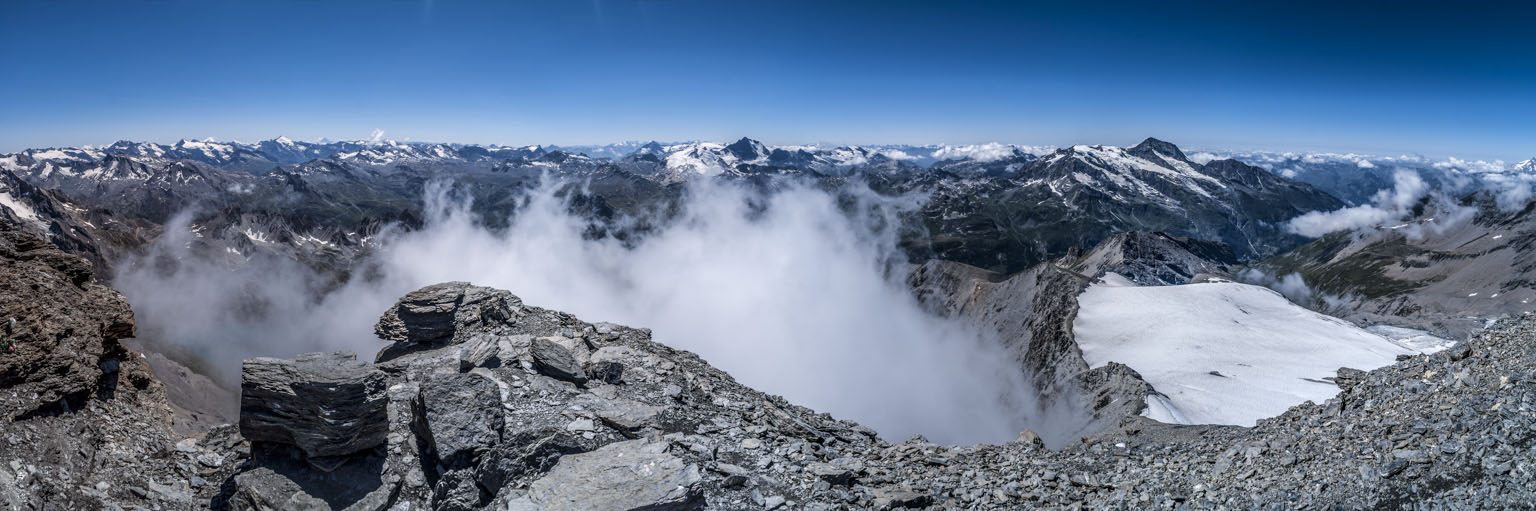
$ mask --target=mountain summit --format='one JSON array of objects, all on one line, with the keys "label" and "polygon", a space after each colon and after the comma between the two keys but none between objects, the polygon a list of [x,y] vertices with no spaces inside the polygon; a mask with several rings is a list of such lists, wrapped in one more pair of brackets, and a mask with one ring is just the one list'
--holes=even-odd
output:
[{"label": "mountain summit", "polygon": [[1155,154],[1159,154],[1170,156],[1182,161],[1189,161],[1184,153],[1174,144],[1157,139],[1149,137],[1137,145],[1131,148],[1128,152],[1134,155],[1150,159]]}]

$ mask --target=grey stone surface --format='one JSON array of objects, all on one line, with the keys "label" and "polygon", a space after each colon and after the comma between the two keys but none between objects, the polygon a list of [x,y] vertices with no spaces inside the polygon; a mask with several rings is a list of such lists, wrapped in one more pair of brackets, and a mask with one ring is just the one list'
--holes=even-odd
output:
[{"label": "grey stone surface", "polygon": [[506,321],[521,305],[521,300],[505,291],[471,285],[464,282],[450,282],[425,287],[404,296],[382,316],[375,328],[376,335],[387,341],[414,343],[446,342],[456,339],[456,334],[467,329]]},{"label": "grey stone surface", "polygon": [[591,354],[580,340],[559,336],[533,338],[531,352],[533,361],[540,371],[555,378],[581,383],[588,379],[586,365],[590,359]]},{"label": "grey stone surface", "polygon": [[348,455],[383,445],[387,434],[386,413],[386,375],[349,353],[314,353],[302,355],[293,360],[266,358],[249,359],[243,364],[240,426],[242,435],[249,440],[294,445],[313,458]]},{"label": "grey stone surface", "polygon": [[634,400],[611,396],[605,397],[596,395],[600,390],[591,394],[583,395],[574,401],[575,405],[592,412],[599,419],[606,424],[616,429],[624,431],[632,431],[640,429],[649,424],[663,411],[664,407],[651,405]]},{"label": "grey stone surface", "polygon": [[493,382],[481,376],[463,373],[432,374],[422,385],[420,398],[425,416],[427,437],[438,462],[448,467],[468,466],[482,453],[489,450],[500,442],[503,423],[501,398]]},{"label": "grey stone surface", "polygon": [[566,456],[546,475],[532,484],[526,496],[512,502],[508,509],[522,511],[582,511],[675,510],[704,509],[704,501],[695,486],[702,480],[697,467],[667,453],[668,443],[645,440],[633,440],[610,444],[591,452]]}]

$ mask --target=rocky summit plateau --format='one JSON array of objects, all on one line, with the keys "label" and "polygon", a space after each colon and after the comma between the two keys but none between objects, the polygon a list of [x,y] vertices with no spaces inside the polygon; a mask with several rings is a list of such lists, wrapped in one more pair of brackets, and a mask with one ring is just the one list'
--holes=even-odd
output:
[{"label": "rocky summit plateau", "polygon": [[1374,372],[1340,369],[1333,382],[1341,391],[1327,402],[1302,404],[1252,427],[1168,425],[1138,416],[1058,450],[1047,450],[1038,435],[1022,430],[1015,441],[995,445],[951,446],[916,438],[890,442],[869,429],[746,387],[690,352],[669,348],[647,330],[582,320],[570,314],[529,305],[510,292],[456,281],[428,286],[405,295],[377,321],[378,354],[312,353],[290,359],[258,358],[244,362],[238,423],[185,437],[173,435],[163,388],[118,340],[133,334],[133,318],[121,296],[94,281],[87,262],[24,232],[6,229],[0,239],[3,311],[46,320],[8,326],[4,378],[7,422],[0,445],[0,505],[8,509],[626,509],[667,509],[1378,508],[1481,509],[1519,507],[1535,499],[1531,451],[1536,432],[1536,317],[1524,315],[1499,321],[1449,350],[1408,357]]}]

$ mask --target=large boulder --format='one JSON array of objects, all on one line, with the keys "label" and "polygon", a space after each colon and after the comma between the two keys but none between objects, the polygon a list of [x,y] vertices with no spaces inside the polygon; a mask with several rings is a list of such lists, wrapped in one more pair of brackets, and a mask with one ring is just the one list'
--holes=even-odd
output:
[{"label": "large boulder", "polygon": [[385,374],[350,353],[315,353],[302,355],[292,360],[269,358],[248,359],[243,365],[240,428],[242,436],[254,442],[271,442],[295,446],[312,459],[350,455],[383,445],[388,434],[387,391],[388,381]]},{"label": "large boulder", "polygon": [[491,380],[478,375],[463,373],[433,374],[420,391],[420,408],[425,412],[427,437],[440,464],[448,468],[467,466],[482,453],[492,448],[501,440],[502,424],[502,405],[498,390]]},{"label": "large boulder", "polygon": [[457,334],[488,325],[494,325],[507,321],[522,307],[521,300],[507,291],[477,286],[464,282],[449,282],[425,287],[404,296],[383,315],[375,327],[375,332],[381,339],[399,343],[438,343],[459,341]]}]

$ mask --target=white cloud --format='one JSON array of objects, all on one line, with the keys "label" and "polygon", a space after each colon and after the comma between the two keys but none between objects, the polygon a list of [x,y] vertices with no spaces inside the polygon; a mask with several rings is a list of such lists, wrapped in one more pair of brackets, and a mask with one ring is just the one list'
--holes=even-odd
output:
[{"label": "white cloud", "polygon": [[[1319,237],[1332,232],[1374,228],[1395,231],[1411,239],[1421,239],[1429,235],[1440,234],[1471,220],[1477,213],[1476,208],[1461,205],[1443,192],[1432,189],[1415,171],[1399,170],[1394,173],[1394,187],[1376,192],[1371,203],[1327,212],[1317,211],[1298,216],[1285,224],[1286,231],[1309,237]],[[1425,218],[1410,221],[1405,219],[1412,215],[1415,206],[1428,197]],[[1385,225],[1392,222],[1399,225]]]},{"label": "white cloud", "polygon": [[1216,160],[1224,159],[1225,157],[1208,152],[1198,152],[1194,153],[1186,154],[1187,159],[1195,163],[1203,165]]},{"label": "white cloud", "polygon": [[955,159],[969,159],[984,162],[996,161],[1013,156],[1018,149],[1016,146],[992,142],[987,144],[952,146],[944,146],[934,152],[933,157],[938,160]]},{"label": "white cloud", "polygon": [[1499,208],[1504,211],[1509,212],[1516,211],[1524,208],[1533,195],[1533,191],[1531,183],[1527,182],[1520,182],[1510,186],[1502,191],[1496,193],[1496,201]]},{"label": "white cloud", "polygon": [[382,141],[385,133],[382,129],[374,128],[371,133],[369,137],[370,141],[374,143],[378,143]]},{"label": "white cloud", "polygon": [[1428,186],[1414,171],[1399,170],[1394,175],[1394,188],[1380,191],[1373,197],[1373,203],[1350,207],[1328,212],[1318,211],[1306,213],[1287,222],[1286,231],[1309,237],[1319,237],[1331,232],[1369,227],[1407,216],[1411,207],[1428,191]]},{"label": "white cloud", "polygon": [[1501,160],[1495,160],[1491,161],[1479,160],[1473,161],[1450,157],[1448,159],[1434,163],[1433,166],[1437,168],[1449,170],[1463,170],[1476,173],[1491,172],[1499,172],[1506,169],[1505,163]]},{"label": "white cloud", "polygon": [[1286,225],[1286,231],[1308,237],[1320,237],[1331,232],[1355,229],[1377,225],[1393,219],[1397,213],[1372,205],[1359,205],[1329,212],[1316,211],[1307,213],[1290,220]]},{"label": "white cloud", "polygon": [[918,158],[899,149],[889,148],[887,149],[880,149],[875,151],[876,154],[881,154],[893,160],[914,160]]},{"label": "white cloud", "polygon": [[1238,273],[1237,279],[1245,283],[1267,287],[1278,292],[1295,304],[1315,310],[1330,311],[1337,311],[1351,304],[1353,300],[1348,296],[1329,295],[1317,292],[1307,283],[1300,273],[1281,275],[1271,274],[1258,268],[1248,268]]}]

